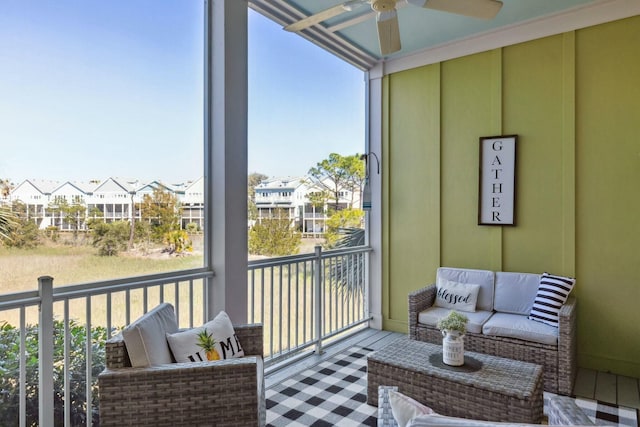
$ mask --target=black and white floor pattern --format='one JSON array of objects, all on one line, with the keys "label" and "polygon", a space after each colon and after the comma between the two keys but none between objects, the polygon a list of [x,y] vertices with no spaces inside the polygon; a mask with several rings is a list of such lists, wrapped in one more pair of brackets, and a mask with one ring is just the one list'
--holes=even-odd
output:
[{"label": "black and white floor pattern", "polygon": [[[363,347],[353,347],[266,390],[267,418],[267,426],[275,427],[377,426],[377,408],[366,404],[366,356],[374,350]],[[638,410],[631,408],[626,408],[576,397],[576,404],[598,425],[638,427]],[[551,395],[545,392],[545,401]]]},{"label": "black and white floor pattern", "polygon": [[355,347],[300,373],[267,390],[266,389],[267,425],[274,427],[377,426],[377,408],[366,404],[366,355],[373,351],[366,348]]}]

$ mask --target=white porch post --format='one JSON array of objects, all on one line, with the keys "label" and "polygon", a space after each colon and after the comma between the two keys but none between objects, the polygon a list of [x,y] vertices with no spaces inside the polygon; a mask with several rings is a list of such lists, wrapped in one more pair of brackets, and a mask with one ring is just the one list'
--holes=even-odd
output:
[{"label": "white porch post", "polygon": [[378,174],[374,156],[369,157],[369,183],[371,191],[371,201],[372,207],[368,214],[367,230],[369,231],[369,244],[373,249],[369,261],[369,307],[372,320],[369,326],[376,329],[382,329],[383,325],[382,306],[382,205],[382,176],[384,159],[382,153],[382,90],[383,64],[378,64],[368,72],[367,97],[368,120],[367,127],[368,145],[367,152],[374,152],[381,161],[380,174]]},{"label": "white porch post", "polygon": [[224,309],[234,322],[242,323],[247,321],[247,196],[247,62],[248,1],[244,0],[225,1],[221,0],[209,0],[207,13],[209,21],[207,67],[207,126],[205,130],[206,146],[205,185],[209,191],[208,205],[209,215],[208,229],[210,248],[207,255],[215,274],[209,294],[208,315],[210,319]]}]

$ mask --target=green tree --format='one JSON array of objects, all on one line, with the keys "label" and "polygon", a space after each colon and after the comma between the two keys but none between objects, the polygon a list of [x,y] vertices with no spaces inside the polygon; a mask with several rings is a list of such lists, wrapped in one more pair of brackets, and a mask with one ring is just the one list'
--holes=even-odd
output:
[{"label": "green tree", "polygon": [[11,247],[24,248],[32,248],[40,245],[40,232],[36,223],[28,218],[26,205],[18,201],[14,201],[10,211],[7,211],[6,208],[2,208],[8,217],[8,222],[5,231],[0,238],[4,245]]},{"label": "green tree", "polygon": [[309,170],[308,174],[313,184],[321,191],[325,191],[330,193],[330,199],[333,203],[333,208],[339,211],[340,192],[348,190],[353,193],[361,190],[365,175],[365,169],[364,164],[359,155],[343,156],[336,153],[331,153],[328,158],[323,160]]},{"label": "green tree", "polygon": [[83,198],[79,196],[74,196],[72,203],[69,203],[65,197],[57,196],[53,202],[49,204],[48,209],[53,213],[58,215],[64,224],[68,226],[73,232],[74,240],[77,240],[78,234],[80,229],[87,220],[86,215],[87,213],[85,203]]},{"label": "green tree", "polygon": [[247,216],[249,220],[256,220],[258,216],[257,213],[257,208],[255,202],[255,188],[259,183],[268,178],[266,175],[259,173],[254,173],[248,174],[248,214]]},{"label": "green tree", "polygon": [[165,236],[165,242],[169,248],[169,252],[173,254],[182,254],[185,252],[190,252],[193,250],[193,246],[192,242],[189,238],[188,233],[184,230],[174,230],[169,232]]},{"label": "green tree", "polygon": [[[105,367],[104,344],[107,338],[107,330],[103,327],[95,327],[91,329],[92,360],[91,365],[92,381],[90,386],[92,391],[92,401],[87,404],[86,385],[86,327],[73,320],[69,321],[69,363],[68,367],[70,378],[68,391],[64,387],[64,352],[65,344],[64,321],[54,320],[54,413],[53,426],[64,426],[64,405],[69,405],[71,417],[71,425],[86,425],[88,416],[92,419],[94,426],[99,424],[97,376]],[[17,380],[20,374],[19,366],[20,356],[20,329],[5,322],[0,322],[0,396],[0,426],[16,426],[20,415],[20,385]],[[38,325],[27,325],[25,335],[26,351],[26,426],[38,426]]]},{"label": "green tree", "polygon": [[263,218],[259,223],[255,224],[249,232],[249,252],[255,255],[278,256],[297,254],[299,251],[301,240],[301,234],[293,229],[291,222],[287,215],[287,210],[283,209],[277,209],[272,218]]},{"label": "green tree", "polygon": [[351,208],[338,211],[333,213],[326,223],[325,241],[325,247],[330,248],[334,248],[337,244],[344,236],[344,230],[347,229],[361,228],[364,215],[363,211],[359,209],[352,209]]},{"label": "green tree", "polygon": [[141,219],[151,225],[151,238],[156,242],[160,243],[164,241],[168,232],[180,229],[180,221],[181,209],[177,197],[169,192],[165,191],[160,188],[155,188],[152,195],[145,194],[140,205]]},{"label": "green tree", "polygon": [[8,206],[0,206],[0,241],[4,241],[10,239],[10,235],[13,229],[17,225],[17,220],[16,216]]},{"label": "green tree", "polygon": [[92,241],[93,246],[98,249],[98,254],[102,256],[115,256],[120,252],[126,250],[128,242],[130,226],[128,221],[119,221],[108,223],[99,221],[91,222],[90,228],[93,240]]}]

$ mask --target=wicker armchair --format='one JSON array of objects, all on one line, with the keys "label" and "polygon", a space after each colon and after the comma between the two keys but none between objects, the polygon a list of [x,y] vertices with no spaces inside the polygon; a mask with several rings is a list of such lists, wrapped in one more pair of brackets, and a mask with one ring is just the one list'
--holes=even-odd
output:
[{"label": "wicker armchair", "polygon": [[121,333],[106,342],[106,368],[99,376],[100,414],[100,425],[108,426],[264,426],[266,421],[266,409],[264,393],[263,364],[263,336],[262,325],[235,325],[234,328],[247,357],[211,362],[175,363],[145,368],[132,368]]},{"label": "wicker armchair", "polygon": [[[544,390],[553,393],[567,395],[572,393],[575,378],[577,371],[577,357],[576,353],[577,345],[576,327],[577,319],[577,299],[571,295],[560,311],[559,320],[558,345],[542,344],[511,338],[492,336],[468,332],[465,336],[465,350],[523,361],[543,365],[544,385]],[[408,294],[409,318],[409,338],[437,344],[442,343],[442,334],[437,328],[418,323],[418,313],[434,305],[437,285],[433,284]]]}]

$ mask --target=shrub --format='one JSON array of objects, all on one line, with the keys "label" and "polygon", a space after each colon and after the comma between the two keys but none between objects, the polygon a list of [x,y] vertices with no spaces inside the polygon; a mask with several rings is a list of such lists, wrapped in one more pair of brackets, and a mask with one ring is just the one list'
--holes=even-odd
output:
[{"label": "shrub", "polygon": [[[20,407],[19,403],[20,385],[19,380],[20,329],[5,322],[0,324],[0,426],[13,426],[18,425]],[[86,356],[85,352],[86,336],[86,327],[72,320],[69,324],[70,335],[69,370],[70,379],[69,402],[72,425],[86,425],[87,418],[86,401]],[[26,382],[25,386],[26,396],[26,426],[38,426],[38,326],[29,325],[26,329]],[[54,325],[54,426],[64,426],[64,322],[55,320]],[[91,367],[92,377],[91,381],[92,397],[89,413],[95,426],[99,425],[97,376],[105,367],[104,344],[107,338],[106,327],[93,327],[91,331],[92,362]]]}]

